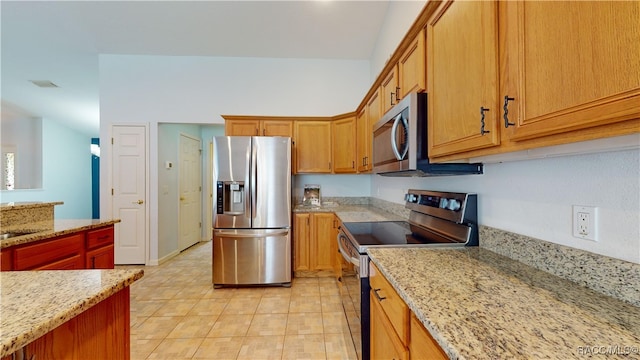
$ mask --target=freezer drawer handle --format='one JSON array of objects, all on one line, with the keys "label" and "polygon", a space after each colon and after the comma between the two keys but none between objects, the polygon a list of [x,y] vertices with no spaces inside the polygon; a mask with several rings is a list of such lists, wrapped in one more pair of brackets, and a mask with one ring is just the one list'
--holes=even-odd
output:
[{"label": "freezer drawer handle", "polygon": [[260,238],[276,236],[282,235],[286,235],[289,231],[289,229],[283,229],[283,230],[265,233],[244,233],[230,232],[226,232],[216,231],[215,235],[223,237],[249,238]]}]

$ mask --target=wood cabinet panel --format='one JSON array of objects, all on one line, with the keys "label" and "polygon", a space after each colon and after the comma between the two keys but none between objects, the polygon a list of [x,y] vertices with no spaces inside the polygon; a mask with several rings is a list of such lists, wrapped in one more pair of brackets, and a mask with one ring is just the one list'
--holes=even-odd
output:
[{"label": "wood cabinet panel", "polygon": [[409,352],[412,359],[448,360],[448,357],[442,349],[412,312],[410,322],[410,335]]},{"label": "wood cabinet panel", "polygon": [[98,247],[107,246],[114,243],[114,227],[108,227],[102,229],[87,231],[86,240],[87,238],[87,249],[93,249]]},{"label": "wood cabinet panel", "polygon": [[370,313],[370,358],[375,360],[402,359],[409,359],[409,354],[408,350],[395,332],[393,326],[387,317],[379,302],[372,291],[370,294],[370,302],[371,306]]},{"label": "wood cabinet panel", "polygon": [[87,251],[86,254],[86,268],[91,269],[114,269],[114,247],[113,243],[110,245],[99,248]]},{"label": "wood cabinet panel", "polygon": [[408,344],[409,334],[409,316],[410,312],[408,307],[397,293],[393,287],[380,272],[378,268],[371,262],[370,267],[369,279],[372,293],[382,308],[399,337],[404,344]]},{"label": "wood cabinet panel", "polygon": [[104,300],[26,346],[26,353],[30,359],[32,355],[36,359],[65,359],[74,360],[95,359],[97,355],[105,359],[130,359],[130,295],[129,286]]},{"label": "wood cabinet panel", "polygon": [[398,63],[398,75],[399,97],[401,99],[411,92],[421,92],[426,89],[425,48],[425,30],[423,29],[403,53]]},{"label": "wood cabinet panel", "polygon": [[64,258],[60,260],[45,263],[44,265],[38,266],[34,268],[30,268],[29,270],[81,270],[86,269],[85,264],[85,259],[81,254],[77,254],[72,256]]},{"label": "wood cabinet panel", "polygon": [[114,225],[109,225],[95,230],[81,231],[67,235],[9,247],[2,250],[2,271],[15,270],[59,270],[92,268],[109,269],[114,269]]},{"label": "wood cabinet panel", "polygon": [[[498,126],[497,94],[498,90],[497,35],[497,2],[482,2],[452,1],[443,3],[427,26],[427,80],[429,97],[428,116],[429,156],[434,157],[497,145],[500,141]],[[481,108],[485,108],[483,121]]]},{"label": "wood cabinet panel", "polygon": [[333,276],[335,272],[337,257],[338,256],[336,239],[337,235],[336,216],[332,213],[294,213],[294,238],[293,242],[294,264],[294,270],[301,276]]},{"label": "wood cabinet panel", "polygon": [[312,226],[312,233],[310,255],[312,270],[333,270],[335,264],[336,246],[336,237],[333,235],[335,230],[334,225],[335,215],[332,213],[314,213],[311,220]]},{"label": "wood cabinet panel", "polygon": [[332,173],[332,154],[331,121],[296,121],[294,125],[294,133],[295,173]]},{"label": "wood cabinet panel", "polygon": [[71,262],[79,264],[81,269],[84,267],[85,233],[82,232],[77,234],[65,236],[51,240],[46,240],[24,246],[17,247],[14,251],[14,270],[27,270],[42,267],[48,264],[47,269],[55,269],[51,267],[56,263],[64,268],[68,268],[69,262],[64,261],[60,262],[59,261],[70,258],[79,257],[79,260],[75,259]]},{"label": "wood cabinet panel", "polygon": [[518,141],[614,123],[640,117],[640,18],[640,2],[605,2],[589,1],[579,2],[565,1],[549,3],[541,2],[518,1],[502,3],[500,16],[506,18],[501,23],[506,28],[501,33],[506,51],[505,81],[500,95],[513,98],[509,105],[509,117],[513,125],[506,128],[506,135],[511,140]]},{"label": "wood cabinet panel", "polygon": [[380,120],[382,116],[381,90],[379,90],[372,94],[371,98],[367,102],[367,116],[369,124],[373,127]]},{"label": "wood cabinet panel", "polygon": [[255,136],[259,135],[260,131],[260,124],[259,120],[225,120],[225,136]]},{"label": "wood cabinet panel", "polygon": [[357,154],[356,158],[357,166],[357,171],[361,173],[371,172],[372,156],[372,138],[373,134],[372,127],[366,115],[366,108],[363,108],[356,116],[356,137]]},{"label": "wood cabinet panel", "polygon": [[5,248],[5,249],[0,250],[0,271],[7,271],[12,270],[13,266],[12,264],[13,254],[13,250],[9,248]]},{"label": "wood cabinet panel", "polygon": [[381,104],[381,116],[394,106],[400,99],[398,81],[398,67],[394,66],[389,72],[383,80],[381,84],[380,94]]},{"label": "wood cabinet panel", "polygon": [[293,137],[293,121],[289,119],[284,118],[240,116],[224,115],[225,121],[225,136],[276,136]]},{"label": "wood cabinet panel", "polygon": [[294,271],[306,271],[310,270],[310,262],[309,253],[311,238],[310,228],[311,226],[310,222],[311,214],[307,213],[296,213],[294,216],[294,239],[293,243],[294,261]]},{"label": "wood cabinet panel", "polygon": [[293,122],[286,120],[278,121],[280,120],[263,120],[260,122],[261,134],[263,136],[274,136],[293,137]]},{"label": "wood cabinet panel", "polygon": [[357,171],[356,166],[356,140],[356,119],[353,115],[346,118],[334,120],[332,124],[333,128],[332,132],[333,136],[333,173],[354,173]]}]

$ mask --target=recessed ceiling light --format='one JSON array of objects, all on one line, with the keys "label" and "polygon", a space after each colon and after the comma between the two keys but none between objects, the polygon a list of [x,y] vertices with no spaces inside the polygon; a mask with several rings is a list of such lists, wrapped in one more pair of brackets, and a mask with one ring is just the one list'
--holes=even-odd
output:
[{"label": "recessed ceiling light", "polygon": [[58,88],[59,86],[55,84],[48,80],[30,80],[30,82],[31,82],[35,85],[42,88]]}]

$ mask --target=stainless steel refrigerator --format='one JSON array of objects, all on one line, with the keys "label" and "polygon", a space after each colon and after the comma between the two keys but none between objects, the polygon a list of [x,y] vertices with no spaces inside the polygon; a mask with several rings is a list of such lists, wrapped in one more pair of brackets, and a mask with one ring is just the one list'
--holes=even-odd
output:
[{"label": "stainless steel refrigerator", "polygon": [[213,166],[214,189],[213,230],[213,284],[217,287],[228,285],[280,284],[290,286],[291,280],[291,139],[287,137],[222,136],[213,138],[214,155]]}]

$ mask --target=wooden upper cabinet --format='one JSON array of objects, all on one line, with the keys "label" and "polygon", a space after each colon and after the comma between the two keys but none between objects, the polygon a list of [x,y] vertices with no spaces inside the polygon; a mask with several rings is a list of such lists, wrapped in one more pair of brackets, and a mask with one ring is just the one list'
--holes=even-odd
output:
[{"label": "wooden upper cabinet", "polygon": [[332,173],[332,138],[331,133],[332,121],[295,121],[294,128],[294,133],[295,173]]},{"label": "wooden upper cabinet", "polygon": [[372,157],[372,127],[367,117],[366,108],[363,108],[356,116],[356,140],[357,152],[356,161],[357,171],[360,173],[371,171]]},{"label": "wooden upper cabinet", "polygon": [[257,136],[260,131],[260,120],[225,120],[225,136]]},{"label": "wooden upper cabinet", "polygon": [[356,138],[356,117],[352,115],[348,115],[347,117],[340,117],[333,120],[333,127],[332,131],[333,137],[333,173],[354,173],[357,171],[356,166]]},{"label": "wooden upper cabinet", "polygon": [[400,99],[398,84],[398,67],[394,66],[383,80],[381,84],[380,90],[381,94],[380,95],[382,111],[381,116],[394,106]]},{"label": "wooden upper cabinet", "polygon": [[505,130],[509,139],[517,141],[609,124],[640,117],[640,2],[636,1],[571,1],[549,2],[526,1],[510,2],[499,5],[505,30],[501,31],[506,51],[506,76],[500,96],[502,101],[506,95],[511,98],[508,105],[508,119],[512,124]]},{"label": "wooden upper cabinet", "polygon": [[425,30],[423,28],[403,53],[398,63],[398,77],[399,99],[403,98],[408,94],[412,92],[423,92],[426,88],[425,61]]},{"label": "wooden upper cabinet", "polygon": [[260,119],[243,116],[234,116],[224,115],[225,121],[225,136],[278,136],[293,137],[293,121],[289,120],[267,119]]},{"label": "wooden upper cabinet", "polygon": [[262,120],[261,123],[261,136],[276,136],[293,137],[293,122],[285,120],[281,121],[277,120]]},{"label": "wooden upper cabinet", "polygon": [[381,118],[383,113],[382,114],[381,93],[381,89],[379,89],[371,95],[367,102],[366,109],[366,113],[369,124],[372,128]]},{"label": "wooden upper cabinet", "polygon": [[498,126],[498,115],[500,111],[497,107],[498,82],[497,41],[497,2],[489,1],[451,1],[442,4],[427,24],[427,86],[429,95],[428,122],[429,157],[435,157],[498,145],[500,141]]}]

